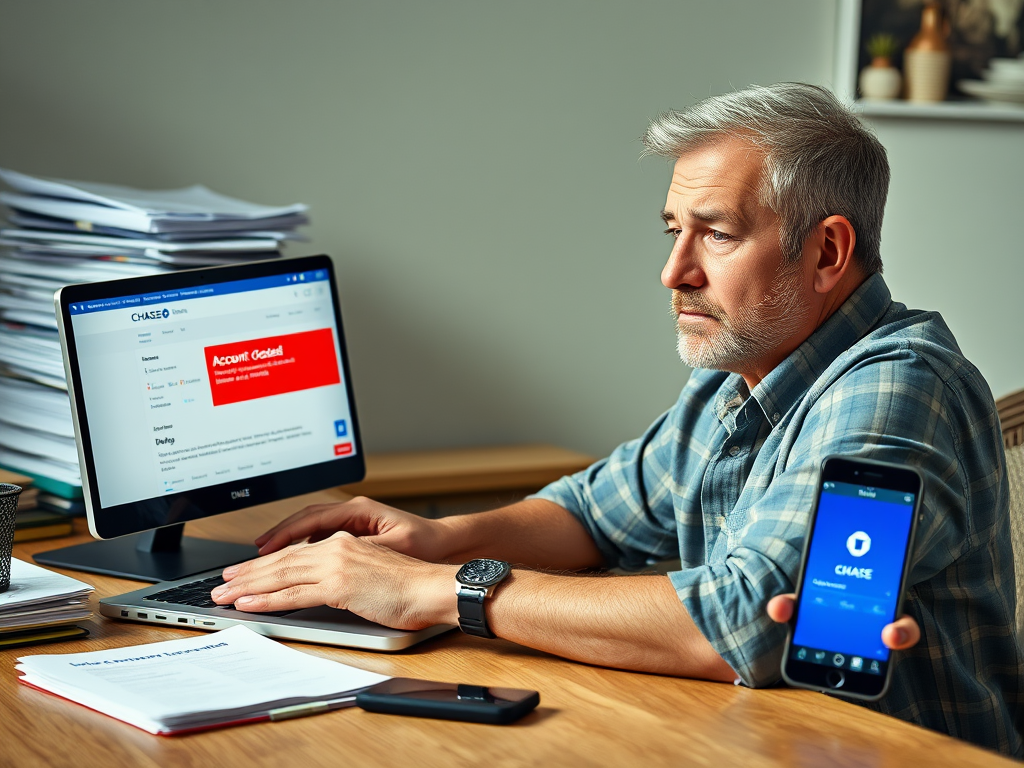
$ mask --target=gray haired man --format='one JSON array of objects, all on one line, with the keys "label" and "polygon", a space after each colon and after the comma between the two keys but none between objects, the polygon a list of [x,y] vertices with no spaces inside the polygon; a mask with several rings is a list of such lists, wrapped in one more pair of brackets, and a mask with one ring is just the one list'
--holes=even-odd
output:
[{"label": "gray haired man", "polygon": [[[877,709],[1012,754],[1021,754],[1018,701],[1020,658],[1012,627],[1014,600],[1003,449],[992,397],[980,373],[964,358],[940,316],[894,303],[881,276],[880,233],[890,172],[883,147],[830,93],[811,85],[781,84],[712,98],[654,121],[643,138],[647,151],[675,162],[662,217],[672,244],[661,280],[670,291],[681,359],[694,369],[677,402],[641,436],[620,446],[609,457],[517,504],[478,514],[428,521],[365,499],[304,509],[259,538],[261,558],[226,570],[213,599],[255,612],[328,604],[401,629],[459,622],[470,633],[503,638],[577,660],[625,669],[767,686],[777,684],[787,618],[820,463],[827,454],[845,454],[911,464],[923,473],[927,487],[910,580],[907,613],[882,633],[887,646],[908,649],[896,660],[892,689]],[[631,570],[678,557],[682,565],[671,573],[595,578],[581,572],[611,566]],[[452,588],[490,574],[471,617]]]}]

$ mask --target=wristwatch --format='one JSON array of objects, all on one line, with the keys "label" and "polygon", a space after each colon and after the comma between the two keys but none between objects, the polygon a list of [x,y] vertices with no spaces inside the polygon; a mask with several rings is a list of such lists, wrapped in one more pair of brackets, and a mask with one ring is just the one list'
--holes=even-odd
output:
[{"label": "wristwatch", "polygon": [[456,593],[458,597],[459,625],[463,632],[470,635],[487,638],[495,638],[488,625],[484,607],[485,600],[492,594],[497,586],[511,574],[511,567],[507,562],[491,559],[474,559],[464,564],[456,574]]}]

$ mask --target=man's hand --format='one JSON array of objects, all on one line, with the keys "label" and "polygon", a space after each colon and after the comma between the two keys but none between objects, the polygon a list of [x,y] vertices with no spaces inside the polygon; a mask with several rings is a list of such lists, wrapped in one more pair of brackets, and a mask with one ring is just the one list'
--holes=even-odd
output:
[{"label": "man's hand", "polygon": [[445,548],[445,536],[438,521],[428,520],[363,497],[357,497],[347,502],[310,506],[290,516],[255,540],[260,556],[277,552],[292,543],[307,538],[313,543],[322,541],[341,531],[421,560],[437,562],[443,559]]},{"label": "man's hand", "polygon": [[[903,650],[914,646],[920,639],[920,628],[912,617],[904,615],[892,623],[885,626],[882,632],[882,639],[885,645],[893,650]],[[773,597],[767,605],[767,612],[770,618],[779,623],[786,623],[791,619],[795,605],[795,594],[786,594]]]},{"label": "man's hand", "polygon": [[220,605],[234,604],[238,609],[251,612],[287,610],[325,605],[350,611],[369,620],[394,628],[414,630],[440,623],[458,623],[455,589],[456,566],[427,563],[346,532],[340,532],[318,542],[299,544],[226,569],[223,573],[227,583],[213,590],[212,597]]}]

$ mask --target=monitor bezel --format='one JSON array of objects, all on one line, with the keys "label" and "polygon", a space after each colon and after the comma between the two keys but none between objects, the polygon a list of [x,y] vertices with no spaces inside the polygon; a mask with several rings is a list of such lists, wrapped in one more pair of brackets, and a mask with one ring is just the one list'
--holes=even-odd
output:
[{"label": "monitor bezel", "polygon": [[[108,539],[174,525],[281,500],[362,480],[365,475],[365,463],[333,263],[326,254],[290,259],[279,259],[171,272],[154,275],[66,286],[55,293],[55,306],[74,423],[89,530],[96,539]],[[71,304],[241,280],[318,270],[326,270],[337,331],[337,338],[350,414],[353,455],[333,459],[320,463],[122,504],[104,507],[100,501],[98,480],[95,471],[91,433],[79,369],[78,354],[71,314]],[[155,524],[152,516],[159,511],[157,501],[165,502],[166,518]],[[237,493],[241,486],[248,488],[248,496]]]}]

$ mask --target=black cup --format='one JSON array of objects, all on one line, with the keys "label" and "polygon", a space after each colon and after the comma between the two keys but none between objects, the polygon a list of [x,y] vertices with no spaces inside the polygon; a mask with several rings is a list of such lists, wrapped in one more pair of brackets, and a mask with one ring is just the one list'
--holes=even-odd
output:
[{"label": "black cup", "polygon": [[22,488],[15,484],[0,483],[0,592],[6,591],[10,585],[11,563],[18,501]]}]

